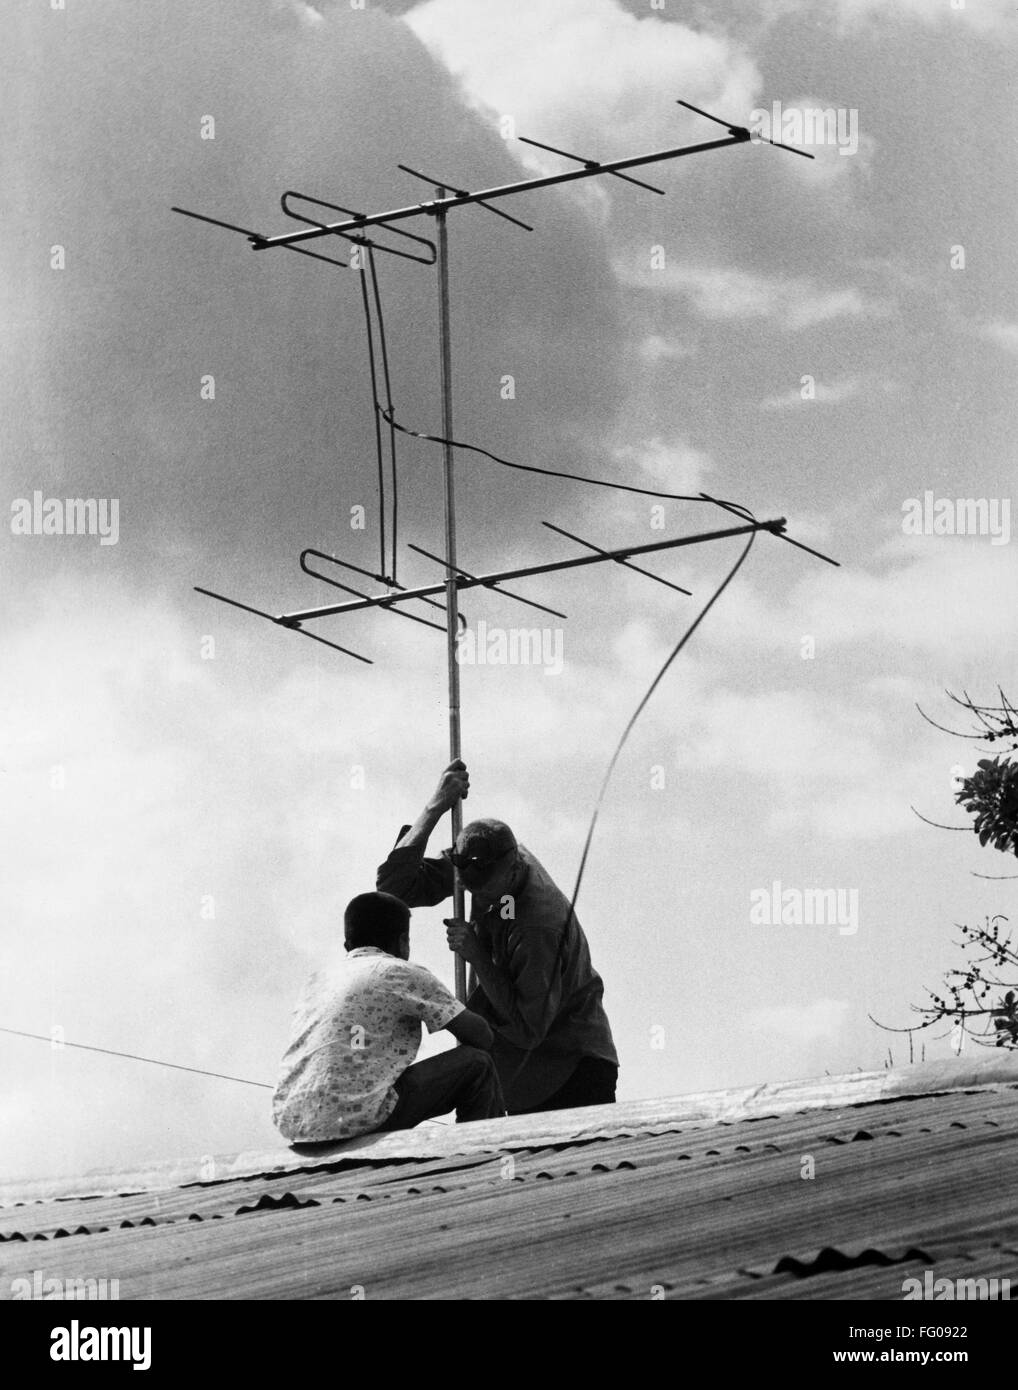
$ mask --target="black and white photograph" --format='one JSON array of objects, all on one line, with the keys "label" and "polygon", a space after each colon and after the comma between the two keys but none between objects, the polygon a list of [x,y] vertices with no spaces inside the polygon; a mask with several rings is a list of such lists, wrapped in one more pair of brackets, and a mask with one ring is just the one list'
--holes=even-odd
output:
[{"label": "black and white photograph", "polygon": [[0,0],[4,169],[0,768],[0,1290],[7,1336],[42,1370],[65,1361],[165,1374],[198,1323],[258,1329],[261,1302],[671,1302],[688,1306],[652,1326],[701,1331],[758,1367],[750,1338],[770,1326],[786,1371],[869,1363],[1003,1367],[1005,1303],[1018,1296],[1018,1217],[1009,1179],[1018,1157],[1018,585],[1012,530],[1018,341],[1015,92],[1018,8],[1011,0],[151,0]]}]

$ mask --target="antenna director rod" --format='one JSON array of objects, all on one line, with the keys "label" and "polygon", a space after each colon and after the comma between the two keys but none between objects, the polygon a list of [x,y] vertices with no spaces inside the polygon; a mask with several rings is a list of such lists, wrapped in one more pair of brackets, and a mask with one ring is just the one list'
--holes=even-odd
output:
[{"label": "antenna director rod", "polygon": [[366,227],[403,220],[420,215],[437,215],[451,208],[601,175],[753,141],[750,131],[732,127],[732,133],[728,138],[602,163],[593,168],[582,168],[470,193],[456,194],[419,204],[378,214],[371,214],[307,230],[296,231],[271,237],[251,237],[253,248],[257,250],[290,245],[323,236],[360,230]]}]

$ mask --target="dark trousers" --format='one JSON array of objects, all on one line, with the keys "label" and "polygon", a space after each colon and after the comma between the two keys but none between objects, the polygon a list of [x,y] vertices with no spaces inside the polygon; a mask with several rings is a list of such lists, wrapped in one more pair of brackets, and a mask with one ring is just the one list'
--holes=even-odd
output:
[{"label": "dark trousers", "polygon": [[413,1128],[424,1120],[445,1114],[454,1109],[458,1123],[498,1117],[506,1113],[501,1089],[490,1054],[469,1046],[459,1046],[408,1067],[393,1085],[400,1099],[392,1113],[380,1128],[380,1132]]},{"label": "dark trousers", "polygon": [[603,1059],[584,1056],[564,1085],[542,1102],[531,1106],[527,1110],[512,1113],[536,1113],[554,1110],[601,1104],[615,1103],[618,1072],[618,1066]]}]

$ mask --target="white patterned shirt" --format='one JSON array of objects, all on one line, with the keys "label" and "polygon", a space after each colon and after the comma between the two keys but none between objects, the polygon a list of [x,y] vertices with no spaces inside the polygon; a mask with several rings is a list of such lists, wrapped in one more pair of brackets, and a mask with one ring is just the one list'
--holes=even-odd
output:
[{"label": "white patterned shirt", "polygon": [[373,947],[361,947],[350,951],[308,980],[294,1013],[290,1039],[273,1099],[273,1120],[289,1142],[314,1142],[352,1138],[375,1131],[390,1116],[399,1098],[393,1084],[414,1060],[421,1042],[421,1023],[432,1033],[445,1028],[464,1007],[429,970]]}]

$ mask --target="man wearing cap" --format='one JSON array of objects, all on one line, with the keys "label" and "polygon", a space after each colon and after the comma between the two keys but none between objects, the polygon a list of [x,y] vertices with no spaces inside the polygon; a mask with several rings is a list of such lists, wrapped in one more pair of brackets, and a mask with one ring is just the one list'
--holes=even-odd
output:
[{"label": "man wearing cap", "polygon": [[470,922],[446,919],[448,945],[471,966],[468,1008],[489,1022],[494,1034],[493,1056],[509,1113],[523,1113],[614,1102],[619,1063],[602,1001],[604,984],[592,965],[587,940],[566,898],[534,855],[518,842],[508,826],[497,820],[477,820],[463,827],[455,847],[437,859],[423,857],[429,837],[444,813],[469,793],[469,775],[463,761],[455,760],[442,774],[438,787],[413,826],[404,826],[395,846],[378,870],[377,887],[413,907],[435,905],[453,894],[455,868],[472,896]]}]

